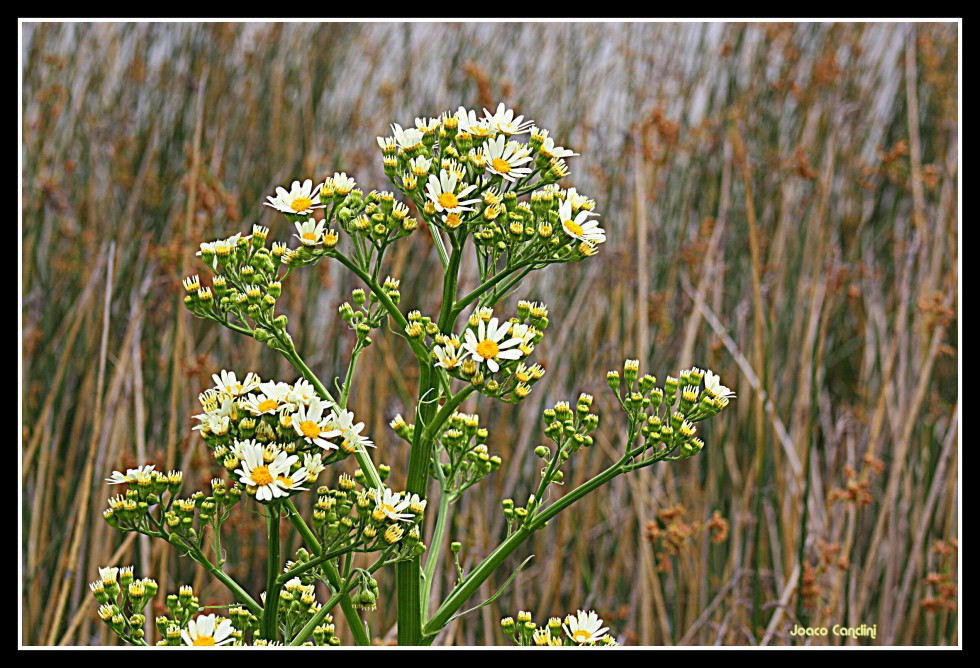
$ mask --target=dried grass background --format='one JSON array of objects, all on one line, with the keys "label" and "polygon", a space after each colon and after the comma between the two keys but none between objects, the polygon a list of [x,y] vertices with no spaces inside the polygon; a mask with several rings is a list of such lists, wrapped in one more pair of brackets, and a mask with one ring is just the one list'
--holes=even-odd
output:
[{"label": "dried grass background", "polygon": [[[23,644],[113,644],[87,589],[100,564],[130,564],[161,583],[161,595],[191,582],[207,604],[229,603],[227,592],[169,546],[122,535],[102,521],[109,472],[148,461],[185,470],[185,491],[204,485],[219,471],[191,430],[199,393],[222,367],[291,381],[297,375],[265,346],[191,317],[182,307],[181,277],[203,270],[193,256],[199,242],[267,224],[276,240],[292,233],[261,201],[278,185],[346,170],[365,190],[386,188],[375,136],[389,134],[388,123],[505,101],[578,152],[569,182],[596,199],[610,240],[593,261],[547,269],[524,282],[518,295],[548,302],[552,324],[536,355],[549,372],[521,407],[469,402],[491,428],[489,445],[506,463],[459,504],[448,535],[464,543],[464,563],[470,566],[502,539],[501,497],[525,498],[536,480],[541,408],[591,391],[603,413],[596,446],[570,462],[569,487],[607,466],[622,443],[624,428],[603,378],[629,356],[660,378],[692,363],[718,371],[739,398],[705,429],[706,449],[696,458],[624,476],[577,505],[514,554],[512,569],[529,553],[537,555],[500,600],[448,628],[436,644],[503,644],[497,620],[525,608],[541,618],[594,607],[626,644],[794,644],[792,625],[877,624],[877,644],[956,644],[957,502],[957,30],[954,24],[27,24],[23,25],[23,383],[22,482]],[[326,261],[289,279],[280,302],[301,353],[324,381],[342,374],[352,342],[336,311],[358,282]],[[351,402],[400,486],[408,454],[386,423],[412,403],[418,378],[400,340],[387,333],[363,355]],[[402,279],[402,307],[434,311],[438,259],[423,229],[390,254],[387,272]],[[226,539],[229,571],[257,595],[264,579],[262,518],[239,509]],[[385,573],[378,611],[365,615],[379,640],[394,638],[393,573]],[[451,587],[452,563],[444,559],[437,592]],[[480,592],[488,598],[510,573],[503,568]]]}]

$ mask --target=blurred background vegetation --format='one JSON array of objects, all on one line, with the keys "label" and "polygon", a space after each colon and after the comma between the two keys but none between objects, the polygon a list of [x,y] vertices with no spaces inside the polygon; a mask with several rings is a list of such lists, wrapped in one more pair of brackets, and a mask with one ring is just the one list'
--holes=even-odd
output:
[{"label": "blurred background vegetation", "polygon": [[[526,496],[536,478],[541,408],[591,391],[604,414],[596,447],[572,462],[571,486],[609,465],[625,431],[603,378],[630,356],[658,378],[692,364],[713,369],[739,394],[732,408],[705,428],[706,449],[695,459],[623,476],[554,522],[513,557],[536,556],[497,602],[450,626],[436,644],[501,644],[498,619],[526,608],[540,618],[593,607],[628,644],[792,644],[792,625],[877,624],[877,644],[956,644],[957,481],[957,28],[955,24],[183,24],[23,24],[23,379],[22,486],[23,635],[26,644],[112,644],[87,589],[100,564],[132,564],[168,592],[192,582],[205,604],[229,603],[227,592],[168,546],[121,535],[102,521],[109,472],[147,461],[185,470],[185,490],[204,486],[219,471],[191,430],[199,393],[222,367],[292,381],[296,373],[261,344],[192,318],[182,307],[181,277],[203,270],[193,257],[199,242],[268,224],[273,240],[290,234],[280,216],[259,204],[278,185],[346,170],[365,190],[386,188],[375,136],[390,134],[387,124],[505,101],[583,155],[571,161],[570,183],[597,200],[609,241],[592,261],[545,270],[525,281],[517,295],[549,303],[552,325],[536,356],[550,372],[520,407],[476,404],[505,465],[459,504],[449,536],[464,543],[464,565],[480,560],[504,535],[499,499]],[[358,282],[326,261],[291,278],[281,301],[301,353],[325,381],[343,372],[352,342],[336,311]],[[407,452],[386,423],[410,404],[417,381],[412,360],[389,333],[363,354],[351,402],[400,488]],[[402,279],[402,306],[431,312],[438,307],[438,261],[428,234],[419,230],[391,254],[388,273]],[[253,513],[239,512],[227,546],[230,572],[256,594],[263,580],[264,523]],[[393,639],[393,574],[386,575],[377,612],[365,614],[379,643]],[[510,573],[503,568],[480,592],[488,598]],[[437,590],[445,595],[454,575],[445,559]]]}]

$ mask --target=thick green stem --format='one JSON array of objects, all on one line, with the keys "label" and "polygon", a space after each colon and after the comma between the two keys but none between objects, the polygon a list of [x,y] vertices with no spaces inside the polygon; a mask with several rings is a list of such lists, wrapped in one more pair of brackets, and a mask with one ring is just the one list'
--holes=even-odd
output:
[{"label": "thick green stem", "polygon": [[[406,485],[407,494],[418,494],[420,498],[426,498],[433,441],[428,435],[435,417],[437,402],[430,396],[438,390],[437,377],[431,364],[422,365],[420,377],[417,423],[410,456]],[[417,556],[410,560],[396,564],[396,581],[398,608],[398,644],[403,646],[418,645],[422,640],[421,572],[421,558]]]},{"label": "thick green stem", "polygon": [[268,535],[267,584],[265,605],[262,620],[262,635],[264,639],[271,641],[276,640],[278,636],[278,615],[280,587],[277,581],[281,567],[280,562],[280,510],[278,502],[268,506],[269,514],[267,519]]},{"label": "thick green stem", "polygon": [[432,584],[434,579],[443,548],[446,526],[448,522],[449,510],[451,500],[448,485],[443,487],[439,502],[435,527],[431,541],[428,547],[428,554],[425,561],[422,597],[422,619],[426,620],[428,615]]},{"label": "thick green stem", "polygon": [[453,329],[456,317],[454,310],[460,264],[462,256],[462,246],[454,241],[452,253],[446,272],[443,289],[443,297],[438,324],[440,331],[450,334]]}]

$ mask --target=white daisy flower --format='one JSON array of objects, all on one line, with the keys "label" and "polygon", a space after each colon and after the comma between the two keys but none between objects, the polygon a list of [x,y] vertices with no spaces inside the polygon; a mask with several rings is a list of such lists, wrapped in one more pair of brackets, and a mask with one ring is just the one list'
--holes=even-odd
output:
[{"label": "white daisy flower", "polygon": [[331,427],[336,430],[343,431],[354,427],[354,413],[345,409],[339,409],[339,412],[332,413],[330,416],[331,420]]},{"label": "white daisy flower", "polygon": [[325,449],[337,449],[337,445],[325,440],[341,434],[340,430],[333,429],[331,423],[335,417],[332,413],[327,416],[323,415],[323,410],[329,406],[315,397],[310,400],[308,407],[301,405],[292,417],[292,425],[299,436],[303,437],[308,443],[317,445]]},{"label": "white daisy flower", "polygon": [[432,161],[423,156],[418,156],[409,160],[409,167],[415,177],[421,177],[427,175],[431,166]]},{"label": "white daisy flower", "polygon": [[342,440],[340,448],[349,453],[355,452],[362,447],[375,447],[373,441],[360,433],[364,428],[364,423],[360,422],[352,427],[341,431],[341,436]]},{"label": "white daisy flower", "polygon": [[207,413],[195,416],[194,417],[202,422],[191,429],[196,430],[207,431],[217,436],[225,435],[228,431],[230,426],[230,417],[226,415],[220,415],[213,413]]},{"label": "white daisy flower", "polygon": [[710,370],[706,370],[704,378],[706,392],[714,398],[736,398],[734,391],[720,384],[720,376],[715,374]]},{"label": "white daisy flower", "polygon": [[268,453],[275,455],[267,462],[266,451],[261,445],[253,442],[241,448],[241,468],[235,470],[241,483],[256,488],[256,497],[260,502],[288,496],[288,491],[296,488],[299,482],[305,481],[306,471],[302,466],[290,476],[290,469],[293,463],[298,461],[298,455],[289,455],[284,451],[272,446]]},{"label": "white daisy flower", "polygon": [[406,498],[409,503],[409,509],[415,514],[420,514],[424,512],[428,501],[420,498],[418,494],[406,495]]},{"label": "white daisy flower", "polygon": [[297,405],[308,405],[317,395],[315,387],[306,380],[301,378],[294,383],[287,397],[290,402]]},{"label": "white daisy flower", "polygon": [[104,583],[108,583],[110,584],[117,581],[119,567],[99,567],[100,578]]},{"label": "white daisy flower", "polygon": [[487,170],[512,182],[516,182],[517,177],[523,177],[528,175],[533,171],[529,168],[520,166],[532,160],[527,147],[513,141],[507,141],[505,136],[502,134],[487,141],[483,148],[486,160],[486,166]]},{"label": "white daisy flower", "polygon": [[320,453],[314,453],[306,452],[303,456],[303,467],[306,471],[306,481],[310,483],[315,483],[319,475],[326,467],[322,462],[322,457]]},{"label": "white daisy flower", "polygon": [[200,257],[205,253],[214,254],[216,253],[215,244],[214,242],[200,242],[200,251],[196,252],[196,256]]},{"label": "white daisy flower", "polygon": [[459,180],[455,174],[442,168],[438,178],[434,175],[430,175],[426,186],[427,196],[433,203],[438,212],[447,212],[474,211],[469,205],[481,201],[477,198],[468,200],[461,199],[477,188],[476,184],[463,187],[457,194],[456,190]]},{"label": "white daisy flower", "polygon": [[563,158],[568,157],[578,156],[579,154],[560,146],[556,146],[554,140],[547,136],[539,150],[542,154],[551,159]]},{"label": "white daisy flower", "polygon": [[267,200],[264,204],[284,213],[300,215],[311,214],[314,209],[325,208],[319,201],[319,194],[321,186],[314,188],[312,179],[306,179],[301,185],[299,181],[293,181],[290,192],[281,187],[276,188],[277,197],[267,196]]},{"label": "white daisy flower", "polygon": [[341,441],[340,448],[349,453],[355,452],[360,446],[367,447],[375,447],[372,441],[361,433],[365,426],[364,422],[354,423],[354,413],[345,409],[340,409],[339,414],[332,414],[331,427],[340,432]]},{"label": "white daisy flower", "polygon": [[486,165],[486,155],[481,151],[483,150],[478,151],[475,149],[470,149],[468,156],[469,162],[475,169],[480,170],[485,169]]},{"label": "white daisy flower", "polygon": [[378,136],[377,139],[378,144],[382,151],[386,153],[395,153],[397,150],[397,144],[394,137],[382,137]]},{"label": "white daisy flower", "polygon": [[199,615],[196,621],[192,619],[188,621],[187,628],[181,631],[181,636],[187,646],[209,646],[224,645],[235,641],[231,635],[234,630],[230,619],[220,618],[213,614],[209,615]]},{"label": "white daisy flower", "polygon": [[436,131],[439,127],[441,123],[440,118],[434,118],[428,119],[423,117],[421,118],[416,118],[415,121],[416,129],[423,134]]},{"label": "white daisy flower", "polygon": [[388,488],[380,488],[372,490],[376,505],[373,515],[378,522],[386,518],[398,521],[411,521],[414,516],[410,513],[402,513],[401,511],[407,508],[410,504],[410,499],[402,499],[400,493],[393,492]]},{"label": "white daisy flower", "polygon": [[471,110],[467,111],[464,107],[460,106],[455,115],[459,123],[458,127],[460,132],[466,132],[475,138],[482,137],[489,137],[494,131],[494,127],[488,119],[477,119],[475,111]]},{"label": "white daisy flower", "polygon": [[254,415],[263,415],[274,414],[290,406],[289,395],[292,389],[287,383],[270,381],[259,385],[260,395],[250,394],[244,401],[244,408]]},{"label": "white daisy flower", "polygon": [[589,220],[589,216],[596,215],[584,210],[580,212],[572,219],[572,203],[567,199],[559,205],[559,216],[563,230],[571,237],[591,244],[605,243],[606,237],[603,229],[598,227],[598,222],[594,220]]},{"label": "white daisy flower", "polygon": [[572,211],[576,212],[581,209],[585,209],[591,211],[595,204],[594,200],[578,193],[574,187],[571,187],[565,192],[564,199],[570,202]]},{"label": "white daisy flower", "polygon": [[148,474],[155,469],[155,465],[150,464],[148,465],[140,466],[136,468],[128,469],[125,474],[118,471],[113,471],[110,478],[105,479],[107,483],[114,484],[131,483],[136,482],[139,477],[143,475]]},{"label": "white daisy flower", "polygon": [[344,196],[348,195],[356,186],[356,180],[352,177],[348,177],[345,172],[335,172],[333,179],[334,187],[337,194]]},{"label": "white daisy flower", "polygon": [[500,102],[494,114],[484,107],[485,118],[489,121],[492,126],[505,135],[519,134],[528,131],[533,125],[534,121],[523,121],[523,115],[514,117],[514,111],[507,108],[505,104]]},{"label": "white daisy flower", "polygon": [[234,442],[230,449],[230,451],[236,458],[241,459],[244,457],[244,453],[247,448],[257,447],[262,448],[263,446],[253,439],[246,439],[242,440],[234,439]]},{"label": "white daisy flower", "polygon": [[310,246],[315,246],[321,244],[323,240],[325,225],[326,224],[324,220],[317,222],[314,218],[310,218],[303,222],[296,221],[295,224],[298,234],[293,235],[300,240],[303,245]]},{"label": "white daisy flower", "polygon": [[462,351],[462,345],[458,338],[454,337],[445,341],[443,345],[438,345],[434,346],[433,350],[438,360],[437,365],[447,370],[451,370],[457,367],[468,354]]},{"label": "white daisy flower", "polygon": [[213,244],[213,249],[215,253],[215,258],[213,263],[213,267],[217,268],[219,258],[228,258],[232,252],[236,250],[238,242],[240,238],[241,234],[237,234],[227,239],[216,240]]},{"label": "white daisy flower", "polygon": [[476,334],[472,329],[467,329],[464,336],[465,340],[463,346],[472,356],[475,362],[486,362],[491,372],[497,372],[499,368],[498,360],[519,360],[523,353],[513,347],[520,345],[522,341],[519,337],[504,340],[510,329],[510,323],[505,322],[499,328],[497,318],[491,318],[488,323],[480,320]]},{"label": "white daisy flower", "polygon": [[392,130],[397,144],[402,150],[406,151],[414,149],[422,145],[422,132],[414,128],[407,128],[403,130],[401,126],[397,123],[391,125]]},{"label": "white daisy flower", "polygon": [[569,615],[566,619],[563,628],[572,640],[580,645],[594,642],[603,638],[608,630],[608,627],[602,627],[602,621],[597,615],[595,611],[586,612],[579,609],[576,616]]},{"label": "white daisy flower", "polygon": [[258,386],[261,381],[258,375],[252,372],[247,373],[245,379],[239,382],[234,371],[221,370],[220,375],[212,373],[212,378],[216,384],[215,389],[232,397],[239,397],[249,392],[253,389]]}]

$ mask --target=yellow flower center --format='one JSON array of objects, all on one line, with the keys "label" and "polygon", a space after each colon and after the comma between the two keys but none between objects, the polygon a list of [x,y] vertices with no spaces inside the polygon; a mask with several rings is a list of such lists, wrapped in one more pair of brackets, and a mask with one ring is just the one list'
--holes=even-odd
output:
[{"label": "yellow flower center", "polygon": [[576,237],[580,237],[583,233],[583,228],[572,220],[565,220],[563,224],[564,229],[570,234]]},{"label": "yellow flower center", "polygon": [[257,412],[264,412],[276,409],[278,408],[278,402],[273,399],[267,399],[257,404]]},{"label": "yellow flower center", "polygon": [[456,195],[445,191],[438,196],[438,201],[441,206],[446,209],[451,209],[459,206],[459,201]]},{"label": "yellow flower center", "polygon": [[496,357],[500,351],[499,346],[496,342],[490,339],[483,340],[476,347],[476,351],[479,356],[485,359],[491,359]]},{"label": "yellow flower center", "polygon": [[308,420],[299,422],[299,426],[300,430],[303,435],[308,438],[318,438],[321,432],[319,425],[315,422]]},{"label": "yellow flower center", "polygon": [[213,636],[200,635],[194,639],[193,644],[195,646],[215,646],[215,641]]},{"label": "yellow flower center", "polygon": [[444,360],[445,367],[448,369],[451,369],[456,367],[458,363],[458,358],[454,356],[447,356]]},{"label": "yellow flower center", "polygon": [[592,634],[588,631],[584,629],[578,629],[573,635],[573,640],[579,643],[586,642],[592,638]]},{"label": "yellow flower center", "polygon": [[285,476],[281,475],[278,477],[278,481],[286,487],[292,487],[293,483],[291,479]]},{"label": "yellow flower center", "polygon": [[460,225],[461,221],[461,217],[457,213],[453,212],[448,215],[445,221],[447,226],[452,229],[456,228]]},{"label": "yellow flower center", "polygon": [[[274,480],[267,466],[262,465],[262,466],[257,467],[251,471],[251,479],[259,486],[263,486],[270,485]],[[212,643],[213,645],[213,638]]]},{"label": "yellow flower center", "polygon": [[292,426],[292,416],[290,415],[284,415],[281,420],[281,423],[283,426],[288,428]]},{"label": "yellow flower center", "polygon": [[310,207],[313,203],[311,199],[306,197],[297,197],[289,206],[296,212],[304,211]]},{"label": "yellow flower center", "polygon": [[301,235],[301,236],[303,240],[312,241],[316,241],[317,239],[317,235],[313,232],[306,232]]},{"label": "yellow flower center", "polygon": [[511,166],[509,162],[500,158],[495,158],[491,161],[491,165],[495,171],[504,174],[508,174],[511,170]]},{"label": "yellow flower center", "polygon": [[395,508],[392,506],[388,504],[382,504],[381,509],[386,515],[395,513]]}]

